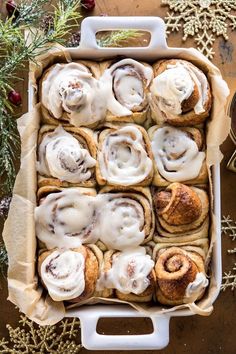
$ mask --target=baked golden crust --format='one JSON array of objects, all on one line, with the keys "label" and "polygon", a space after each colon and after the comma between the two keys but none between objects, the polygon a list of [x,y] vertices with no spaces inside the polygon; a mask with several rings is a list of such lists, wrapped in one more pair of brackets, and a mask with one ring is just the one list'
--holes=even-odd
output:
[{"label": "baked golden crust", "polygon": [[154,237],[155,242],[180,242],[191,241],[197,239],[208,238],[209,220],[209,199],[206,191],[202,189],[177,183],[173,183],[165,189],[157,193],[153,192],[154,198],[154,202],[156,209],[156,229],[157,233]]},{"label": "baked golden crust", "polygon": [[159,302],[163,304],[172,305],[178,305],[184,303],[185,294],[187,286],[195,280],[197,273],[205,273],[204,264],[204,260],[198,253],[194,252],[188,252],[180,248],[176,247],[173,247],[158,253],[155,268],[157,283],[156,297]]},{"label": "baked golden crust", "polygon": [[[143,127],[136,125],[126,124],[128,125],[120,124],[114,125],[110,128],[107,128],[101,131],[98,137],[98,145],[97,156],[98,158],[96,166],[96,178],[97,182],[100,186],[109,185],[114,186],[118,185],[119,186],[123,186],[122,181],[119,183],[113,183],[109,181],[102,173],[101,168],[99,161],[99,156],[103,155],[103,150],[106,139],[107,138],[112,135],[123,134],[118,132],[120,128],[133,127],[137,129],[142,135],[142,143],[143,147],[146,151],[147,157],[153,161],[153,156],[148,135],[146,131]],[[153,164],[150,171],[144,179],[140,182],[132,183],[132,186],[148,186],[152,182],[153,176]],[[135,150],[136,137],[131,132],[130,135],[131,139],[133,139],[133,145]],[[126,143],[122,141],[120,145],[126,146]],[[109,161],[105,161],[107,167],[109,165]],[[130,149],[132,152],[132,145]],[[130,186],[125,186],[128,187]]]},{"label": "baked golden crust", "polygon": [[[160,110],[158,106],[155,113],[152,109],[152,116],[154,120],[158,123],[162,122],[163,120],[172,125],[177,126],[191,126],[200,124],[204,122],[209,115],[210,110],[212,105],[212,98],[210,86],[207,80],[207,90],[206,94],[207,98],[203,106],[204,112],[197,114],[194,112],[194,108],[199,98],[199,90],[195,82],[193,80],[194,86],[193,91],[191,95],[186,99],[182,102],[181,106],[182,110],[182,114],[178,115],[171,115],[167,113]],[[192,68],[200,74],[205,74],[197,67],[190,62],[185,60],[179,59],[170,59],[166,60],[160,60],[153,64],[154,77],[156,77],[165,71],[169,65],[173,65],[180,64],[184,65],[190,69]],[[158,116],[162,116],[162,119],[158,120]]]},{"label": "baked golden crust", "polygon": [[[186,132],[189,137],[197,144],[199,151],[205,151],[204,135],[202,129],[200,129],[193,127],[180,127],[182,128],[177,128],[181,131]],[[186,180],[181,181],[181,183],[189,185],[207,184],[208,180],[208,175],[207,168],[205,160],[204,160],[202,164],[201,168],[197,177],[192,179]],[[169,181],[161,175],[157,167],[155,160],[155,155],[154,157],[154,175],[152,183],[154,186],[163,187],[168,186],[171,182]],[[159,129],[163,127],[167,127],[167,125],[162,126],[160,125],[154,125],[156,126],[152,126],[148,131],[148,134],[151,141],[153,140],[155,132]]]},{"label": "baked golden crust", "polygon": [[[46,185],[48,186],[43,186],[38,189],[37,194],[37,198],[40,204],[41,201],[48,195],[52,193],[58,193],[62,191],[68,189],[65,187],[59,186],[61,187],[50,185]],[[81,192],[82,194],[90,196],[96,196],[96,190],[93,188],[75,187],[76,189],[77,190]]]},{"label": "baked golden crust", "polygon": [[[57,178],[50,176],[43,175],[38,172],[38,188],[45,186],[68,187],[93,187],[96,185],[95,172],[95,166],[89,169],[91,172],[91,177],[87,180],[76,183],[69,182],[67,181],[63,181]],[[68,126],[64,126],[63,129],[77,139],[80,144],[82,148],[87,150],[92,158],[96,159],[96,145],[94,139],[93,131],[87,128],[83,128]],[[53,125],[43,125],[39,131],[38,140],[38,146],[40,145],[44,137],[49,136],[54,132],[57,126]]]}]

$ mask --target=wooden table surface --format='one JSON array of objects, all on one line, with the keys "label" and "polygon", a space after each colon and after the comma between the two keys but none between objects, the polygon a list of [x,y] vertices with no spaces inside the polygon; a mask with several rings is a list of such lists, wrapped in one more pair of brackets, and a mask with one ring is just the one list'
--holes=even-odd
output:
[{"label": "wooden table surface", "polygon": [[[235,336],[236,324],[236,306],[235,297],[236,293],[228,289],[220,294],[214,305],[214,311],[211,316],[207,317],[194,316],[182,318],[173,318],[170,322],[170,343],[166,349],[159,351],[150,351],[150,353],[175,354],[189,353],[194,354],[216,354],[221,353],[228,354],[232,354],[236,353],[236,340]],[[160,5],[161,1],[145,0],[97,0],[95,10],[90,15],[98,15],[102,14],[124,16],[157,16],[164,17],[168,9]],[[226,42],[221,38],[216,39],[214,47],[216,53],[212,61],[219,67],[225,80],[227,81],[231,91],[230,99],[236,90],[236,58],[235,54],[236,40],[236,31],[232,32],[229,28],[229,40]],[[235,221],[236,215],[235,201],[236,199],[236,174],[226,169],[227,162],[235,148],[229,137],[222,147],[224,158],[221,165],[222,215],[230,215]],[[106,319],[101,322],[100,331],[111,334],[141,333],[150,329],[149,321],[146,319],[137,320],[133,319],[127,320],[118,319],[114,321]],[[19,317],[18,312],[12,304],[6,300],[7,296],[6,282],[1,279],[1,283],[0,296],[1,300],[0,311],[0,338],[7,337],[6,323],[10,323],[13,327],[17,325]],[[222,235],[222,243],[223,271],[229,271],[236,260],[236,254],[228,255],[227,250],[236,246],[234,242],[226,235]],[[180,34],[171,34],[167,40],[169,46],[183,46],[187,47],[195,45],[193,41],[189,40],[182,42]],[[23,112],[27,108],[27,79],[21,87],[24,96],[23,105]],[[82,349],[80,353],[90,353],[86,350]],[[117,352],[112,352],[106,351],[106,353],[119,353]],[[140,353],[147,353],[147,351],[140,351]],[[99,353],[96,350],[92,353]]]}]

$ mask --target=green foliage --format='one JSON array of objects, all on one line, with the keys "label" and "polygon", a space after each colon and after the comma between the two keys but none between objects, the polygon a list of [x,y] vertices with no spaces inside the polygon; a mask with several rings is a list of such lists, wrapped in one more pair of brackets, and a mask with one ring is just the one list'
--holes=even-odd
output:
[{"label": "green foliage", "polygon": [[7,252],[5,246],[1,241],[0,243],[0,274],[5,277],[6,275],[7,267],[8,263],[8,259]]},{"label": "green foliage", "polygon": [[[80,10],[80,0],[59,0],[56,6],[52,7],[52,13],[54,20],[53,25],[53,29],[46,33],[40,30],[36,30],[32,31],[31,26],[39,27],[40,22],[45,14],[44,5],[49,2],[45,0],[35,0],[31,1],[23,0],[18,6],[19,15],[10,17],[4,21],[0,19],[0,121],[0,174],[1,190],[11,190],[14,182],[15,174],[15,161],[17,157],[19,142],[18,136],[16,132],[16,121],[12,114],[14,108],[8,100],[8,94],[13,85],[12,80],[21,79],[18,73],[26,68],[29,60],[35,60],[36,57],[49,49],[49,45],[55,43],[63,44],[72,27],[80,17],[79,8]],[[25,30],[27,30],[31,38],[25,37]]]},{"label": "green foliage", "polygon": [[136,30],[121,30],[117,31],[113,31],[110,33],[104,35],[103,34],[101,38],[97,40],[99,46],[102,47],[117,47],[121,46],[126,42],[131,39],[132,39],[136,38],[140,36],[140,32]]}]

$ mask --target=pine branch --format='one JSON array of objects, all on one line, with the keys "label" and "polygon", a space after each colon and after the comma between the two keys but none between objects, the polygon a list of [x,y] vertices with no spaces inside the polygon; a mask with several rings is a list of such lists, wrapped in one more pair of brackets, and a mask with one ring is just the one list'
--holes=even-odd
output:
[{"label": "pine branch", "polygon": [[5,246],[1,241],[0,244],[0,272],[3,277],[7,276],[6,275],[7,268],[8,264],[8,259],[7,252]]},{"label": "pine branch", "polygon": [[[38,22],[45,13],[43,7],[49,1],[43,0],[32,0],[34,1],[23,0],[17,9],[19,13],[17,16],[13,16],[5,21],[0,19],[0,66],[1,64],[0,76],[0,170],[1,190],[9,191],[12,189],[16,173],[15,164],[18,155],[17,151],[19,147],[19,140],[16,128],[16,119],[10,114],[14,108],[8,100],[8,94],[12,87],[12,80],[22,79],[15,73],[26,69],[28,61],[35,61],[38,55],[42,54],[49,49],[53,43],[65,43],[66,37],[70,32],[80,17],[80,0],[59,0],[57,6],[53,7],[53,16],[54,18],[53,27],[47,34],[40,30],[32,31],[30,27]],[[24,37],[24,29],[28,29],[30,37],[30,41]]]},{"label": "pine branch", "polygon": [[136,30],[120,30],[118,31],[113,31],[103,36],[99,39],[98,38],[97,42],[100,47],[112,47],[116,46],[117,47],[121,46],[126,42],[131,39],[134,39],[140,37],[140,32]]}]

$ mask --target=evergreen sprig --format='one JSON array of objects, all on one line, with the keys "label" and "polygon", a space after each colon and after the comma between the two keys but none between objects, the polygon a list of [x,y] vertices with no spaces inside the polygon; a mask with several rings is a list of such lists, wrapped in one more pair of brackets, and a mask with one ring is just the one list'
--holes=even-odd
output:
[{"label": "evergreen sprig", "polygon": [[5,277],[6,275],[8,263],[8,257],[7,252],[5,246],[3,242],[0,242],[0,274]]},{"label": "evergreen sprig", "polygon": [[113,31],[104,35],[100,35],[102,36],[98,39],[97,40],[98,45],[101,47],[119,47],[125,44],[124,43],[124,42],[128,42],[128,40],[134,39],[139,37],[140,36],[140,32],[137,30],[120,30],[116,31]]},{"label": "evergreen sprig", "polygon": [[[8,94],[12,87],[12,80],[21,79],[18,73],[26,68],[28,61],[35,61],[38,56],[48,50],[53,43],[58,43],[63,44],[72,27],[80,17],[79,8],[80,10],[80,0],[59,0],[56,6],[52,6],[52,13],[54,18],[53,29],[47,33],[39,30],[32,30],[31,26],[38,26],[45,12],[43,6],[49,1],[43,0],[35,0],[31,1],[23,0],[17,9],[19,14],[17,16],[13,15],[4,21],[0,19],[0,64],[1,68],[0,73],[0,180],[1,184],[0,191],[11,191],[13,186],[16,172],[15,166],[15,162],[18,156],[19,138],[16,129],[16,120],[12,113],[14,108],[8,100]],[[25,36],[25,30],[28,30],[30,38]]]}]

